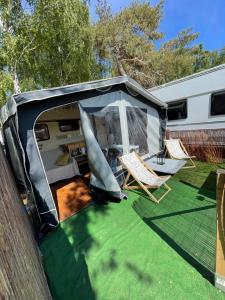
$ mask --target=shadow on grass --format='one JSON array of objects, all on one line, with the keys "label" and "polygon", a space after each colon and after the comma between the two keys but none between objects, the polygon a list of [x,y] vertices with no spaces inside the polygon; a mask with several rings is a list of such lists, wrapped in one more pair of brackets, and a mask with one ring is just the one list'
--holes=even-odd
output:
[{"label": "shadow on grass", "polygon": [[153,230],[172,248],[182,257],[190,264],[195,268],[197,269],[199,273],[213,284],[214,280],[214,274],[204,266],[186,251],[180,246],[162,230],[153,222],[147,218],[143,218],[143,221]]},{"label": "shadow on grass", "polygon": [[79,299],[87,299],[94,300],[98,298],[91,284],[88,267],[86,260],[86,256],[94,245],[97,248],[102,246],[100,245],[89,232],[88,225],[91,221],[86,210],[91,208],[96,215],[99,214],[106,215],[110,207],[97,205],[85,209],[81,212],[61,223],[55,231],[50,233],[41,245],[41,249],[44,256],[44,264],[51,292],[54,299],[66,300]]},{"label": "shadow on grass", "polygon": [[[214,282],[214,273],[208,268],[203,264],[204,260],[198,259],[199,252],[197,256],[193,256],[190,252],[190,247],[195,246],[195,242],[196,236],[194,232],[189,239],[189,245],[190,246],[186,247],[186,241],[182,237],[182,229],[181,223],[183,219],[179,219],[174,220],[172,232],[168,220],[168,225],[167,230],[163,229],[163,226],[167,226],[166,222],[167,218],[175,217],[176,218],[181,216],[183,217],[188,214],[190,214],[207,211],[208,210],[213,209],[217,206],[215,204],[192,208],[178,211],[174,211],[163,214],[157,214],[158,210],[157,209],[158,205],[154,211],[154,207],[150,206],[144,197],[138,197],[140,198],[133,203],[133,208],[142,220],[154,231],[172,248],[183,258],[191,265],[205,278],[212,283]],[[176,224],[176,220],[177,220],[179,228],[179,235],[182,239],[176,239]],[[151,211],[148,211],[148,207],[150,207]],[[175,239],[171,237],[175,234]],[[184,229],[188,231],[188,228]],[[199,250],[202,251],[202,249]]]},{"label": "shadow on grass", "polygon": [[125,264],[126,268],[130,271],[136,276],[137,280],[142,282],[148,286],[148,285],[152,284],[153,281],[152,280],[150,276],[148,276],[150,275],[139,270],[139,268],[132,263],[130,262],[126,262]]},{"label": "shadow on grass", "polygon": [[[118,205],[113,203],[108,205],[91,205],[83,210],[79,213],[69,218],[60,224],[56,230],[48,234],[41,246],[44,259],[44,265],[53,299],[62,300],[72,300],[76,299],[83,300],[93,300],[98,299],[99,290],[94,287],[93,283],[102,280],[102,290],[106,289],[107,285],[104,281],[108,275],[114,272],[117,277],[117,269],[124,266],[127,271],[123,275],[126,279],[127,273],[132,273],[136,279],[144,285],[149,285],[152,281],[149,275],[139,268],[137,261],[137,265],[125,260],[121,262],[117,256],[117,249],[112,248],[105,252],[103,250],[103,256],[99,256],[94,265],[87,265],[91,255],[97,255],[108,242],[108,238],[113,239],[113,237],[106,235],[106,239],[101,239],[98,233],[98,227],[95,222],[101,222],[100,230],[104,230],[103,222],[105,217],[109,216],[112,220],[113,215],[111,209]],[[116,214],[114,220],[116,223]]]},{"label": "shadow on grass", "polygon": [[199,190],[199,194],[201,194],[211,198],[213,196],[214,199],[216,199],[216,178],[217,176],[215,172],[210,172],[203,184],[200,188]]},{"label": "shadow on grass", "polygon": [[215,199],[216,197],[216,171],[209,168],[205,168],[201,167],[197,171],[195,170],[191,173],[187,171],[186,172],[182,171],[182,173],[178,173],[175,177],[176,180],[180,182],[190,186],[198,190],[198,192],[200,195]]},{"label": "shadow on grass", "polygon": [[[43,256],[45,269],[53,299],[68,300],[78,299],[93,300],[97,299],[96,291],[93,289],[90,278],[86,257],[89,253],[92,247],[101,248],[102,245],[96,240],[94,235],[90,233],[89,226],[93,221],[88,214],[88,210],[91,210],[91,214],[98,215],[106,216],[109,213],[110,205],[103,205],[106,203],[97,201],[97,204],[92,204],[75,215],[67,219],[63,222],[52,232],[48,234],[40,246]],[[111,252],[111,260],[106,264],[101,266],[101,271],[108,269],[112,270],[117,268],[114,257],[116,252]],[[121,202],[114,199],[109,199],[110,202],[118,203]]]},{"label": "shadow on grass", "polygon": [[180,182],[193,188],[197,190],[198,190],[199,198],[199,200],[204,200],[204,196],[213,199],[211,200],[215,200],[216,198],[216,174],[215,172],[211,172],[207,177],[206,179],[200,188],[185,180],[179,180]]},{"label": "shadow on grass", "polygon": [[149,218],[149,221],[152,221],[166,218],[171,217],[187,214],[195,212],[203,211],[204,210],[211,209],[216,207],[216,205],[209,205],[207,206],[201,207],[190,209],[179,211],[175,212],[162,215],[156,216]]}]

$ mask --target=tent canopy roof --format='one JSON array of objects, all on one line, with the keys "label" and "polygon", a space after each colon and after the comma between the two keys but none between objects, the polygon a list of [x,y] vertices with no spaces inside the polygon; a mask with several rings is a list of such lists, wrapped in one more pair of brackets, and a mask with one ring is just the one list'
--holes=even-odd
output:
[{"label": "tent canopy roof", "polygon": [[[3,125],[7,119],[12,115],[16,113],[16,107],[28,103],[35,101],[44,101],[44,100],[56,97],[88,91],[99,89],[103,89],[109,87],[117,85],[124,85],[137,93],[141,95],[151,102],[152,102],[159,106],[159,107],[166,108],[167,104],[162,102],[158,98],[154,96],[134,80],[127,76],[121,76],[117,77],[106,79],[81,83],[59,87],[39,90],[17,94],[12,96],[2,108],[0,114]],[[14,109],[11,107],[14,106]]]},{"label": "tent canopy roof", "polygon": [[17,105],[23,104],[30,101],[41,100],[58,96],[66,95],[75,93],[80,92],[107,87],[115,85],[124,84],[129,88],[133,89],[136,92],[140,94],[149,100],[162,107],[167,107],[167,105],[151,94],[134,80],[127,76],[121,76],[112,78],[93,81],[81,83],[59,87],[28,92],[23,93],[14,95],[15,102],[16,100]]}]

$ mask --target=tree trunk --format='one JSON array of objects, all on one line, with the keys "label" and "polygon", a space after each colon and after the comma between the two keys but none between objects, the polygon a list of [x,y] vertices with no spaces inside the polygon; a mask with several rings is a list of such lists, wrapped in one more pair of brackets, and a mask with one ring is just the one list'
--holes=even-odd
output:
[{"label": "tree trunk", "polygon": [[118,58],[117,56],[116,59],[117,67],[119,75],[124,76],[126,76],[127,75],[122,63],[121,62]]},{"label": "tree trunk", "polygon": [[33,233],[22,203],[17,193],[16,185],[2,149],[0,145],[0,231],[0,299],[33,300],[50,300],[51,298],[41,261],[39,252],[35,241],[33,237]]},{"label": "tree trunk", "polygon": [[18,94],[21,93],[20,86],[19,87],[19,82],[16,69],[15,67],[13,70],[13,78],[14,90],[14,94]]}]

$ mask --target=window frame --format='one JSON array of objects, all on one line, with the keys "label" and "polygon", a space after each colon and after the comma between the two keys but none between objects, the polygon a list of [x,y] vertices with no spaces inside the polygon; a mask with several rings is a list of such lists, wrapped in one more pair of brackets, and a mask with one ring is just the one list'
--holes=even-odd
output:
[{"label": "window frame", "polygon": [[[58,127],[60,132],[64,132],[65,134],[65,132],[78,131],[80,130],[80,119],[62,119],[64,120],[60,120],[56,121],[58,122]],[[78,128],[76,129],[67,130],[63,130],[60,126],[60,122],[67,122],[65,121],[70,121],[71,123],[71,121],[75,122],[73,121],[77,122]],[[65,124],[64,126],[66,126]]]},{"label": "window frame", "polygon": [[212,108],[214,97],[218,95],[224,94],[224,98],[225,96],[225,90],[221,90],[223,91],[218,91],[211,94],[210,97],[209,113],[209,116],[212,117],[218,117],[225,116],[225,112],[220,114],[212,114]]},{"label": "window frame", "polygon": [[[186,120],[188,117],[188,99],[186,98],[182,98],[184,99],[181,99],[173,101],[167,102],[168,107],[167,110],[167,120],[168,122],[172,122],[182,120]],[[174,104],[179,103],[181,102],[185,102],[186,106],[186,117],[174,119],[173,120],[169,120],[168,116],[169,106],[170,104]]]},{"label": "window frame", "polygon": [[[146,106],[146,108],[137,106],[125,106],[126,118],[127,127],[128,135],[128,144],[131,145],[133,144],[132,138],[133,139],[134,137],[137,138],[136,134],[131,136],[130,132],[131,133],[133,128],[132,126],[129,126],[129,121],[133,121],[131,120],[131,116],[130,114],[131,112],[134,113],[133,117],[136,113],[142,120],[143,117],[143,113],[145,118],[144,123],[146,123],[144,128],[145,130],[146,137],[145,144],[143,143],[141,147],[139,142],[135,144],[139,144],[140,148],[146,152],[148,153],[142,153],[141,152],[138,154],[142,156],[148,154],[149,153],[148,136],[148,110]],[[135,120],[137,116],[136,114],[135,118]],[[130,112],[128,111],[130,110]],[[130,129],[131,127],[132,129]],[[136,109],[136,112],[135,111]]]},{"label": "window frame", "polygon": [[[45,141],[50,140],[50,135],[48,125],[47,123],[36,123],[34,127],[35,137],[37,141],[37,142],[41,142]],[[35,127],[39,125],[44,125],[47,130],[47,134],[48,138],[44,139],[41,139],[39,141],[36,135],[36,128]]]}]

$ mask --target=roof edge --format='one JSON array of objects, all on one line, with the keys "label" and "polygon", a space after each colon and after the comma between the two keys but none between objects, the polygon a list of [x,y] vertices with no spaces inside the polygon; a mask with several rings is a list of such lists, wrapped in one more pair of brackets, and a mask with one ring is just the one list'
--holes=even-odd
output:
[{"label": "roof edge", "polygon": [[111,86],[120,85],[124,85],[132,89],[137,93],[145,98],[151,102],[162,108],[167,108],[167,104],[163,102],[156,97],[134,80],[127,76],[120,76],[116,77],[87,82],[74,84],[61,87],[57,87],[53,88],[34,91],[27,92],[13,95],[5,104],[0,111],[0,118],[3,124],[4,124],[9,117],[16,113],[17,107],[29,103],[37,101],[42,101],[56,97],[60,96],[69,95],[95,90]]},{"label": "roof edge", "polygon": [[174,85],[185,81],[189,80],[205,75],[221,70],[225,69],[225,64],[222,64],[215,67],[198,72],[181,78],[179,79],[174,80],[164,84],[150,88],[150,89],[147,90],[150,92],[159,89]]},{"label": "roof edge", "polygon": [[167,107],[167,105],[149,92],[148,90],[143,87],[137,82],[128,76],[120,76],[104,79],[80,83],[59,87],[52,88],[33,91],[17,94],[13,96],[18,106],[30,102],[42,100],[52,98],[58,96],[68,95],[80,92],[102,88],[114,85],[124,84],[136,91],[139,94],[156,104],[162,107]]}]

